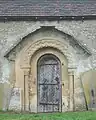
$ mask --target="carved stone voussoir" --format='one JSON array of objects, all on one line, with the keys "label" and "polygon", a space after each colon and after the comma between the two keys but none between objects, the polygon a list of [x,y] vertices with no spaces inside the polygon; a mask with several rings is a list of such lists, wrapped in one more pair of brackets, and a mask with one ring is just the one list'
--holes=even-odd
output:
[{"label": "carved stone voussoir", "polygon": [[57,49],[62,53],[64,54],[64,57],[65,55],[68,61],[69,64],[70,60],[70,57],[72,61],[73,58],[71,53],[70,55],[71,51],[70,53],[66,47],[67,46],[63,44],[65,43],[58,40],[52,39],[41,39],[43,40],[38,40],[34,42],[32,42],[32,44],[28,46],[27,46],[23,52],[23,53],[21,57],[20,64],[21,68],[26,67],[26,68],[31,66],[29,65],[31,57],[33,56],[36,51],[42,48],[48,47]]}]

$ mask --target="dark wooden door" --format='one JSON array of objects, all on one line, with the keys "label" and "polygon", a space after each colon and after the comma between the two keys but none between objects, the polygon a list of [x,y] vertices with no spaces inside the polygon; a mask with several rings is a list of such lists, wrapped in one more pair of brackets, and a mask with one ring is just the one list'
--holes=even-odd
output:
[{"label": "dark wooden door", "polygon": [[37,95],[38,101],[38,112],[60,112],[61,110],[61,86],[60,81],[61,83],[60,74],[60,62],[58,58],[53,55],[49,54],[50,55],[45,55],[41,57],[38,61],[37,66],[38,72],[37,70],[38,78],[38,83],[37,81],[38,85]]}]

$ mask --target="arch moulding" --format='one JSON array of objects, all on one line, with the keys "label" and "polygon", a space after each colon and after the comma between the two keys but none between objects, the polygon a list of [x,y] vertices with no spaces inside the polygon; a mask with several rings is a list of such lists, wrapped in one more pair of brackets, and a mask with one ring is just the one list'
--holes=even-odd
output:
[{"label": "arch moulding", "polygon": [[73,56],[71,52],[71,51],[68,50],[68,45],[64,44],[64,43],[65,42],[54,39],[49,39],[45,38],[47,39],[41,39],[34,41],[23,49],[21,53],[19,54],[21,59],[20,60],[20,68],[25,69],[30,68],[30,61],[32,57],[36,51],[42,48],[49,48],[47,47],[52,48],[54,48],[58,50],[65,56],[68,61],[69,65],[71,63],[72,65],[73,60]]}]

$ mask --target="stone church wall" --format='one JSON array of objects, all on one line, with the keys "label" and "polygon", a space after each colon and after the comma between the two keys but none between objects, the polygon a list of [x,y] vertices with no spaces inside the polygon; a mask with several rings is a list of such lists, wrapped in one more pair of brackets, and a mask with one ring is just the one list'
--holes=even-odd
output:
[{"label": "stone church wall", "polygon": [[[0,22],[0,84],[4,84],[6,81],[9,85],[11,82],[10,80],[9,82],[10,71],[11,67],[9,62],[4,56],[6,53],[8,51],[22,39],[22,38],[30,33],[34,32],[35,30],[40,28],[40,26],[55,26],[56,29],[60,30],[60,31],[70,35],[73,37],[83,45],[89,49],[92,54],[89,58],[82,61],[83,60],[79,61],[78,60],[77,58],[77,68],[75,72],[76,75],[75,78],[74,88],[75,86],[74,92],[75,106],[75,110],[86,109],[84,95],[84,90],[83,90],[80,77],[78,77],[78,74],[85,72],[96,67],[96,39],[96,21],[94,20],[90,20],[86,21],[49,21],[51,22],[46,21],[42,21],[32,22],[33,21],[27,22],[28,21],[20,22]],[[8,108],[4,106],[6,106],[6,101],[3,105],[2,107],[0,103],[1,108]],[[2,93],[0,93],[0,98],[4,98],[2,96]],[[8,89],[12,88],[12,83],[11,85]],[[4,89],[2,88],[0,87],[0,89]],[[11,95],[11,91],[10,89],[10,93]],[[8,96],[10,96],[9,94]],[[81,106],[82,104],[82,108]]]}]

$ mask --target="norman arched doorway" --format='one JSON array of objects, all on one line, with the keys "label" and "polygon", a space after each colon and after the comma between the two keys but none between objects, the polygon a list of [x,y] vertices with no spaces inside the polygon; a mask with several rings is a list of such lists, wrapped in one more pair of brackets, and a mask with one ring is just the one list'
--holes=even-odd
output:
[{"label": "norman arched doorway", "polygon": [[37,88],[38,86],[37,91],[37,98],[38,112],[61,112],[61,96],[62,98],[61,89],[61,65],[60,61],[55,55],[51,54],[46,54],[42,56],[41,56],[37,62]]},{"label": "norman arched doorway", "polygon": [[[52,48],[42,48],[35,52],[35,53],[30,61],[30,67],[31,65],[30,74],[31,75],[30,82],[30,91],[29,98],[30,99],[26,100],[26,104],[29,104],[30,108],[30,111],[35,112],[59,112],[64,111],[67,109],[68,103],[68,74],[67,61],[65,57],[59,50]],[[26,95],[27,97],[28,96],[27,87],[26,88]],[[54,96],[52,95],[53,93],[54,95]],[[64,85],[65,82],[65,87]],[[48,96],[47,94],[48,91]],[[56,81],[57,79],[57,83]],[[55,90],[52,90],[53,89]],[[43,96],[45,97],[42,97]],[[52,97],[49,97],[50,96]]]}]

